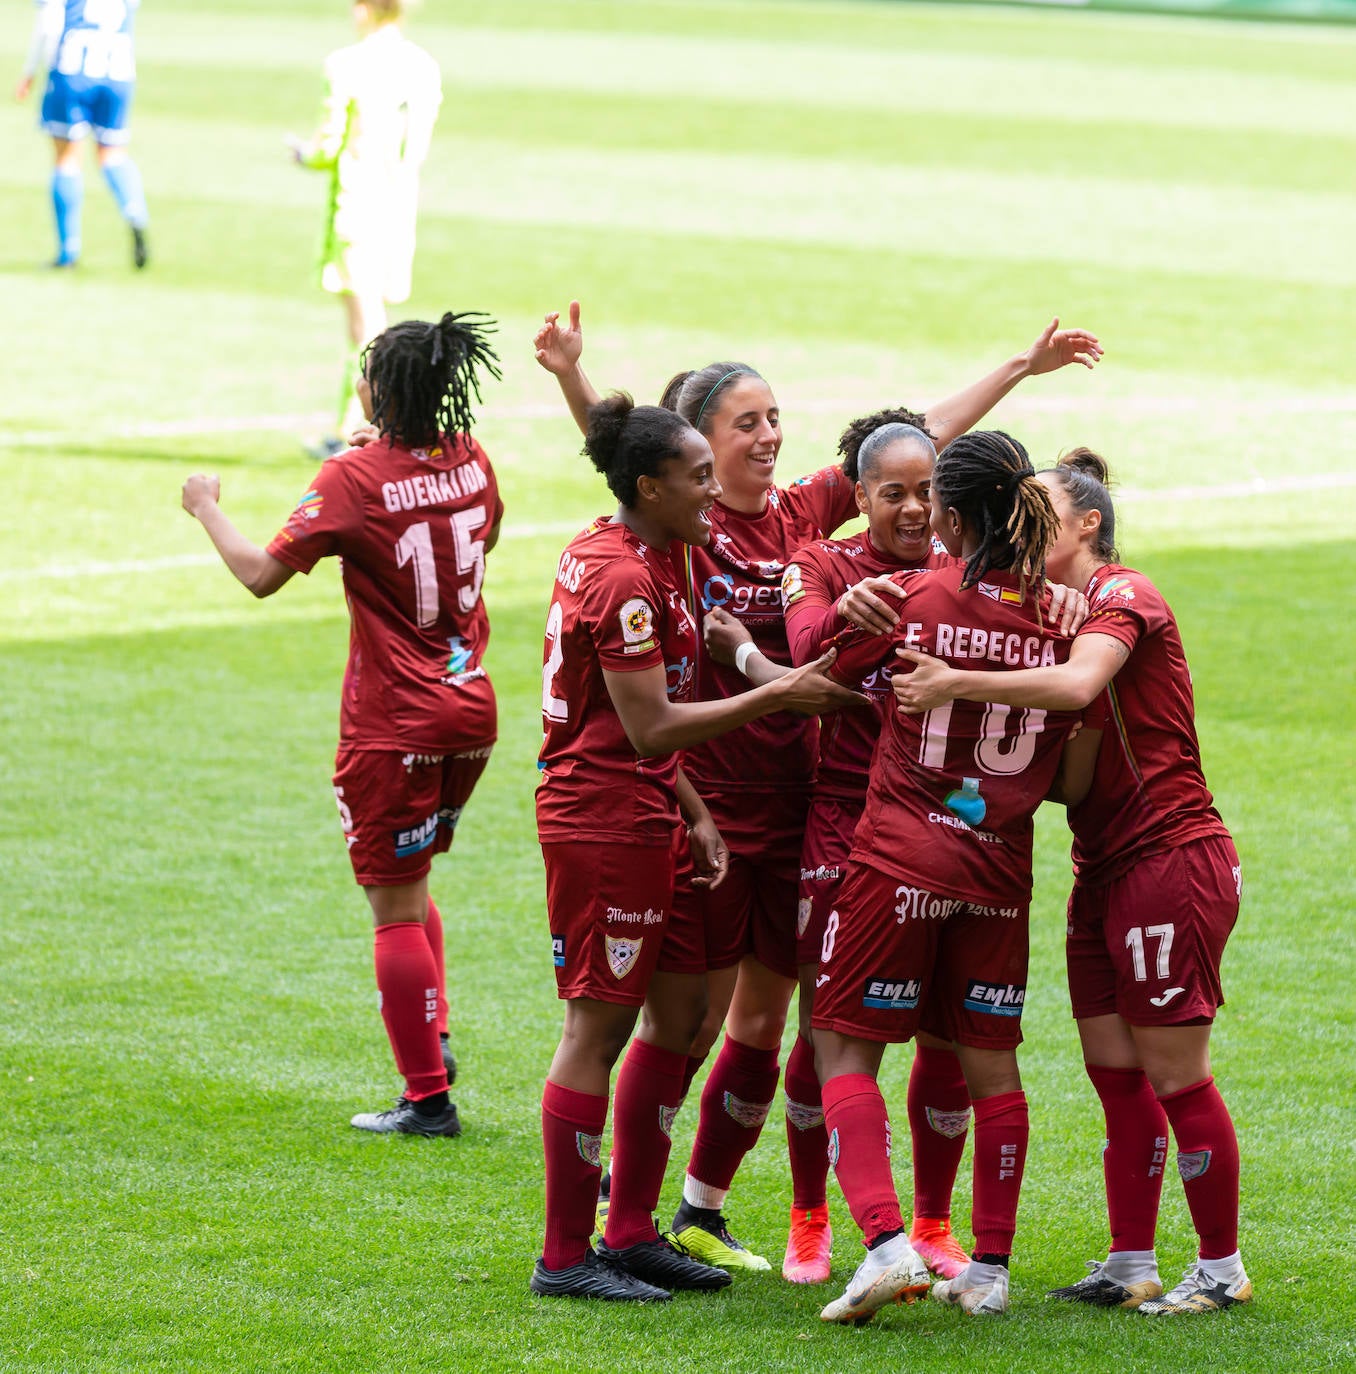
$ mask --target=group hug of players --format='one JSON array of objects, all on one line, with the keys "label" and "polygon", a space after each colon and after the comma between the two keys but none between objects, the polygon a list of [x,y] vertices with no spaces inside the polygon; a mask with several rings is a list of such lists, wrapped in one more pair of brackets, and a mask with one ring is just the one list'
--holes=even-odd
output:
[{"label": "group hug of players", "polygon": [[[1003,1313],[1030,1122],[1016,1057],[1027,978],[1033,811],[1047,797],[1067,805],[1077,874],[1068,914],[1068,984],[1087,1069],[1105,1112],[1109,1255],[1055,1297],[1157,1315],[1208,1313],[1252,1297],[1238,1251],[1238,1148],[1207,1054],[1223,949],[1238,914],[1241,869],[1201,773],[1189,673],[1172,612],[1147,577],[1118,563],[1105,464],[1085,448],[1038,473],[1017,439],[971,428],[1023,378],[1101,357],[1096,336],[1051,324],[1027,351],[927,411],[884,410],[852,422],[841,437],[841,461],[779,488],[780,415],[770,384],[746,364],[724,361],[673,377],[657,407],[596,393],[582,369],[578,305],[537,332],[536,360],[555,377],[618,508],[585,528],[560,554],[546,618],[537,812],[551,944],[565,1024],[543,1090],[546,1232],[530,1288],[542,1296],[652,1302],[727,1287],[733,1271],[771,1268],[731,1234],[724,1215],[735,1176],[774,1104],[785,1018],[798,988],[800,1026],[782,1081],[793,1193],[783,1276],[796,1284],[829,1281],[832,1238],[825,1184],[831,1166],[866,1245],[865,1258],[822,1319],[859,1325],[885,1305],[930,1296],[976,1314]],[[405,1087],[393,1109],[354,1117],[361,1130],[457,1135],[441,919],[427,887],[432,854],[445,850],[497,737],[494,695],[482,663],[489,627],[480,588],[504,512],[492,466],[470,429],[482,374],[498,375],[483,316],[453,315],[389,327],[364,353],[359,392],[370,423],[350,450],[328,461],[266,549],[245,538],[221,510],[217,478],[190,477],[182,497],[237,578],[260,597],[338,554],[353,624],[334,783],[350,859],[372,907],[382,1014]],[[914,1184],[911,1222],[895,1194],[889,1119],[877,1078],[886,1044],[916,1041],[907,1101]],[[1154,1246],[1170,1134],[1199,1245],[1181,1283],[1164,1293]],[[675,1116],[716,1040],[677,1216],[663,1236],[654,1224]],[[968,1133],[973,1135],[972,1251],[951,1234],[951,1192]],[[842,539],[830,536],[860,513],[867,527]],[[610,1105],[611,1159],[601,1157]]]}]

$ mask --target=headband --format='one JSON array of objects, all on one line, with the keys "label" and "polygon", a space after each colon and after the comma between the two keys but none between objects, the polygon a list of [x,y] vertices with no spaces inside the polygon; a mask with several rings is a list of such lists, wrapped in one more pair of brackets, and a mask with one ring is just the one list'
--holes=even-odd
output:
[{"label": "headband", "polygon": [[698,411],[693,427],[698,429],[703,414],[712,397],[721,386],[732,377],[742,374],[743,369],[735,368],[725,374],[712,386]]}]

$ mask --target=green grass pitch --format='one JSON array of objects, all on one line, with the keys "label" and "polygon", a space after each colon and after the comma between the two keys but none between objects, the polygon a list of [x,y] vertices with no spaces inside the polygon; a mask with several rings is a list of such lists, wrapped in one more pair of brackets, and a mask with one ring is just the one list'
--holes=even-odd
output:
[{"label": "green grass pitch", "polygon": [[[19,1370],[617,1370],[1303,1371],[1353,1368],[1352,793],[1356,241],[1356,30],[936,5],[713,0],[427,0],[411,31],[442,61],[448,97],[428,170],[412,316],[473,307],[498,316],[505,380],[486,394],[479,430],[504,487],[508,529],[486,578],[503,739],[433,888],[447,917],[463,1137],[453,1142],[368,1138],[345,1123],[398,1091],[375,1006],[367,909],[350,880],[328,786],[347,624],[332,566],[259,606],[234,584],[177,502],[184,475],[220,472],[225,508],[259,541],[276,531],[313,471],[296,440],[325,426],[340,353],[340,309],[309,282],[323,185],[287,163],[282,138],[313,120],[324,53],[350,38],[343,0],[149,0],[141,13],[135,143],[152,204],[152,269],[133,275],[124,231],[90,165],[84,265],[76,275],[48,275],[47,149],[25,107],[0,108],[5,423],[0,448],[0,1368]],[[1106,451],[1121,479],[1122,546],[1170,595],[1191,654],[1208,775],[1244,858],[1246,906],[1228,953],[1215,1059],[1243,1142],[1243,1246],[1258,1301],[1221,1318],[1171,1323],[1052,1307],[1040,1296],[1105,1250],[1097,1110],[1066,1011],[1061,946],[1068,840],[1059,814],[1041,817],[1024,1069],[1034,1123],[1008,1319],[987,1323],[928,1306],[888,1311],[862,1332],[820,1328],[821,1291],[754,1275],[723,1295],[641,1311],[541,1303],[525,1291],[541,1228],[538,1093],[558,1029],[532,815],[542,623],[553,562],[572,530],[609,504],[528,341],[536,320],[580,296],[593,377],[652,398],[672,370],[732,355],[766,372],[785,411],[784,477],[826,462],[844,421],[887,401],[926,405],[1026,345],[1053,312],[1102,334],[1104,364],[1024,385],[994,415],[1042,460],[1079,441]],[[779,1260],[789,1193],[777,1113],[731,1199],[738,1234]],[[1181,1189],[1169,1179],[1159,1240],[1165,1278],[1194,1254]],[[30,10],[12,4],[0,22],[0,67],[18,75]],[[835,1191],[837,1283],[859,1254],[849,1215]],[[664,1207],[672,1207],[696,1112],[681,1115]],[[906,1051],[884,1074],[902,1121]]]}]

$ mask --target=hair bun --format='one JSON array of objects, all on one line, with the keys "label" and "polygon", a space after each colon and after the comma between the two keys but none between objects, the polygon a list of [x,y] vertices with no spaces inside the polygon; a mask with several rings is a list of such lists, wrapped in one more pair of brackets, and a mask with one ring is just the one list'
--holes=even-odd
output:
[{"label": "hair bun", "polygon": [[1066,467],[1093,478],[1105,486],[1110,486],[1109,466],[1101,456],[1089,448],[1081,445],[1060,455],[1057,466]]}]

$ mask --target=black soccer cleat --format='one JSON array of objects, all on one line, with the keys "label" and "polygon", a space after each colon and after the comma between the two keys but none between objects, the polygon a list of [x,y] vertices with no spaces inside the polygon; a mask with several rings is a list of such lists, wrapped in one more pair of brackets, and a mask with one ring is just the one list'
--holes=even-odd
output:
[{"label": "black soccer cleat", "polygon": [[373,1113],[360,1113],[352,1117],[350,1124],[356,1128],[379,1134],[401,1133],[429,1137],[456,1137],[461,1131],[456,1105],[449,1102],[444,1110],[435,1116],[427,1116],[420,1113],[415,1104],[402,1095],[390,1110]]},{"label": "black soccer cleat", "polygon": [[636,1278],[671,1291],[715,1291],[729,1286],[733,1280],[730,1273],[694,1258],[663,1237],[658,1237],[616,1251],[601,1241],[597,1245],[597,1256]]},{"label": "black soccer cleat", "polygon": [[133,260],[135,268],[139,270],[144,269],[149,263],[149,249],[146,231],[144,228],[132,227],[133,247]]},{"label": "black soccer cleat", "polygon": [[668,1302],[672,1295],[665,1289],[654,1286],[622,1270],[609,1260],[589,1251],[581,1262],[561,1270],[548,1270],[540,1257],[536,1262],[529,1284],[531,1291],[541,1296],[583,1298],[608,1301],[651,1302]]},{"label": "black soccer cleat", "polygon": [[440,1033],[440,1045],[443,1064],[447,1074],[447,1078],[449,1087],[455,1083],[457,1075],[457,1062],[453,1053],[450,1048],[448,1033]]}]

